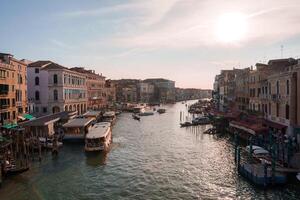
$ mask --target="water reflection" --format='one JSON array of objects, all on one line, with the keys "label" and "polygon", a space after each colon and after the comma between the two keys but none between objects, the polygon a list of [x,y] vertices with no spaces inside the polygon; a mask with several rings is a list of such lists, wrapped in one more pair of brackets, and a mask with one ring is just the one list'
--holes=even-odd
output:
[{"label": "water reflection", "polygon": [[59,153],[58,158],[54,160],[49,156],[44,158],[41,164],[35,163],[30,171],[22,174],[22,178],[15,178],[7,180],[0,191],[0,199],[44,199],[48,200],[57,199],[159,199],[274,199],[298,199],[300,189],[296,184],[274,189],[262,190],[256,188],[245,180],[237,175],[233,158],[234,150],[231,138],[226,135],[213,135],[202,133],[211,126],[203,126],[180,128],[180,111],[186,109],[185,104],[179,104],[164,106],[168,111],[162,115],[156,114],[152,116],[142,117],[140,122],[133,120],[130,113],[123,113],[118,119],[113,131],[113,142],[111,150],[107,153],[85,154],[83,144],[65,144]]},{"label": "water reflection", "polygon": [[108,152],[87,152],[85,153],[86,157],[86,164],[93,167],[97,167],[103,165],[105,165],[107,161],[107,158]]}]

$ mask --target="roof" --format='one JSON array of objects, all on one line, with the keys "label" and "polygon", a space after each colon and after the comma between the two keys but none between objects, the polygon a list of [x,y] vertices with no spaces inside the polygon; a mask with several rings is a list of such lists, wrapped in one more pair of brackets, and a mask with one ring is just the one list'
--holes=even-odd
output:
[{"label": "roof", "polygon": [[251,123],[243,121],[231,121],[230,124],[230,126],[238,129],[243,130],[253,135],[256,135],[258,133],[262,133],[268,130],[269,129],[263,126],[261,125],[263,124],[257,123]]},{"label": "roof", "polygon": [[103,115],[103,117],[111,117],[115,116],[115,112],[113,111],[108,111],[110,112],[105,112]]},{"label": "roof", "polygon": [[110,123],[104,123],[103,122],[95,124],[92,128],[88,133],[86,136],[87,139],[99,138],[104,137],[109,133],[110,129]]},{"label": "roof", "polygon": [[14,128],[18,126],[17,123],[9,123],[11,124],[6,124],[1,127],[3,128],[10,129]]},{"label": "roof", "polygon": [[101,111],[88,111],[82,115],[85,116],[90,117],[88,116],[92,117],[96,117],[100,115],[101,113]]},{"label": "roof", "polygon": [[44,126],[62,119],[69,119],[75,116],[76,112],[77,111],[65,111],[57,113],[49,115],[48,115],[38,118],[33,119],[29,121],[21,123],[22,126],[28,126],[26,127],[35,126]]},{"label": "roof", "polygon": [[282,129],[288,127],[286,125],[278,124],[280,123],[273,122],[269,120],[265,120],[264,123],[266,125],[273,128],[281,130]]},{"label": "roof", "polygon": [[51,61],[47,60],[45,60],[41,61],[43,60],[39,61],[33,62],[28,65],[28,67],[43,67],[43,66],[51,63]]},{"label": "roof", "polygon": [[89,123],[93,121],[93,119],[83,118],[77,118],[73,119],[63,125],[64,128],[78,128],[87,126]]},{"label": "roof", "polygon": [[29,64],[28,67],[37,67],[47,69],[68,69],[68,68],[63,66],[51,61],[47,60],[45,61],[37,61]]}]

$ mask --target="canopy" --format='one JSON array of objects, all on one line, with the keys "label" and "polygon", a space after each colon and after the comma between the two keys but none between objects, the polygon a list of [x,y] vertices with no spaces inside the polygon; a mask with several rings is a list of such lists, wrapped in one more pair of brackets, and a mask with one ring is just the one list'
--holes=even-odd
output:
[{"label": "canopy", "polygon": [[35,117],[29,114],[25,114],[22,116],[26,119],[30,120],[35,119]]},{"label": "canopy", "polygon": [[11,124],[6,124],[2,126],[3,128],[10,129],[14,128],[18,126],[17,123],[9,123]]},{"label": "canopy", "polygon": [[63,125],[64,128],[78,128],[87,126],[89,123],[93,121],[93,119],[83,118],[77,118],[73,119]]}]

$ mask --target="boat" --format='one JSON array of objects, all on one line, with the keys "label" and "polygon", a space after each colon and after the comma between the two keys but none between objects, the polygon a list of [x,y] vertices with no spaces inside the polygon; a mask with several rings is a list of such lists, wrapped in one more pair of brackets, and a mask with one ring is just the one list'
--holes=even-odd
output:
[{"label": "boat", "polygon": [[95,124],[90,131],[86,134],[85,141],[85,150],[86,152],[103,151],[107,151],[112,141],[111,124],[112,123],[106,122],[101,122],[96,124]]},{"label": "boat", "polygon": [[269,155],[269,151],[268,151],[264,149],[257,149],[253,151],[253,155],[257,157],[261,157],[262,155],[262,157],[267,156]]},{"label": "boat", "polygon": [[160,114],[162,114],[166,112],[166,109],[162,108],[160,108],[156,111]]},{"label": "boat", "polygon": [[132,114],[133,119],[140,121],[138,120],[140,120],[140,116],[136,115],[137,114]]},{"label": "boat", "polygon": [[210,124],[210,119],[206,117],[198,117],[194,119],[193,118],[192,123],[194,125],[203,125]]},{"label": "boat", "polygon": [[192,126],[194,125],[190,122],[183,122],[185,123],[180,123],[181,128],[182,127],[187,127]]},{"label": "boat", "polygon": [[[253,145],[252,146],[252,154],[254,150],[263,149],[265,149],[259,146]],[[245,148],[246,152],[250,153],[250,145],[246,146],[246,150]]]},{"label": "boat", "polygon": [[102,117],[102,121],[105,122],[110,122],[112,126],[113,124],[114,126],[116,119],[116,115],[114,111],[107,111],[109,112],[105,112]]},{"label": "boat", "polygon": [[148,116],[153,115],[155,114],[151,111],[147,111],[140,113],[137,115],[142,116]]},{"label": "boat", "polygon": [[300,182],[300,174],[299,172],[296,176],[297,180],[299,180]]},{"label": "boat", "polygon": [[140,105],[133,108],[133,113],[140,113],[145,112],[145,106]]},{"label": "boat", "polygon": [[[52,149],[53,147],[53,140],[52,140],[48,138],[47,139],[43,137],[39,137],[39,139],[41,146],[48,149]],[[63,145],[63,143],[61,142],[57,142],[57,147],[62,147]]]}]

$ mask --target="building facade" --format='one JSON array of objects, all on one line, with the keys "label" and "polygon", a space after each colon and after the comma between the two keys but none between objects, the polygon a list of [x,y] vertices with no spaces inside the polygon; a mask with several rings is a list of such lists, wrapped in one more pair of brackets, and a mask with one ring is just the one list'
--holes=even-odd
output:
[{"label": "building facade", "polygon": [[87,97],[87,93],[86,76],[83,74],[69,69],[51,61],[39,61],[29,64],[28,69],[28,90],[29,88],[28,97],[30,102],[33,106],[32,113],[38,116],[65,111],[77,111],[78,114],[83,114],[87,109],[88,98]]},{"label": "building facade", "polygon": [[80,67],[74,67],[76,68],[71,68],[72,71],[76,71],[86,76],[87,94],[88,101],[87,108],[93,110],[97,110],[101,109],[106,108],[108,103],[107,101],[105,85],[105,77],[100,74],[96,74],[94,70],[85,70],[84,68]]},{"label": "building facade", "polygon": [[27,112],[27,64],[12,57],[14,56],[9,54],[0,53],[0,124],[16,123],[18,121],[18,117],[22,115]]}]

